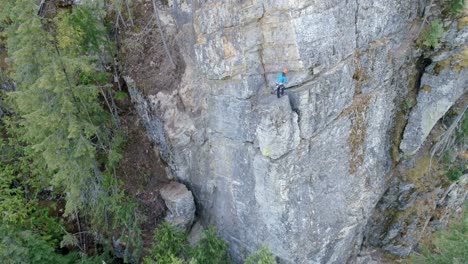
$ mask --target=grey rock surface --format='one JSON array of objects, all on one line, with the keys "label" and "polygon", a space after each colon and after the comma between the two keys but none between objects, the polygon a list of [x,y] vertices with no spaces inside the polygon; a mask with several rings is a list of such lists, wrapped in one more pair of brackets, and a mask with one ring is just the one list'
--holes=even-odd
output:
[{"label": "grey rock surface", "polygon": [[468,187],[466,174],[457,182],[445,189],[438,187],[441,183],[436,180],[430,178],[429,174],[422,176],[424,181],[433,180],[429,189],[420,186],[416,187],[413,183],[403,182],[395,177],[394,182],[379,202],[373,215],[365,232],[366,236],[365,247],[372,248],[380,248],[392,254],[402,257],[407,257],[423,236],[446,227],[450,218],[462,216],[463,204],[467,201]]},{"label": "grey rock surface", "polygon": [[[153,140],[165,155],[175,177],[189,186],[196,200],[201,223],[215,225],[223,239],[229,243],[232,257],[239,262],[263,245],[268,246],[282,263],[345,263],[357,252],[363,240],[365,227],[375,206],[387,188],[388,179],[393,163],[390,153],[398,107],[408,91],[409,77],[414,74],[414,60],[411,56],[414,37],[411,25],[419,11],[419,0],[403,1],[349,1],[287,0],[209,1],[168,1],[168,9],[176,24],[178,41],[186,66],[183,78],[176,90],[146,97],[133,91],[131,95]],[[284,66],[290,69],[289,80],[295,87],[287,90],[288,95],[278,99],[270,93],[279,72]],[[178,102],[183,102],[184,108],[174,107]]]},{"label": "grey rock surface", "polygon": [[318,132],[324,128],[336,118],[345,108],[350,106],[352,102],[356,84],[353,79],[354,67],[352,60],[348,60],[341,65],[317,80],[294,91],[289,92],[293,109],[297,110],[300,115],[301,138],[307,139],[311,138]]},{"label": "grey rock surface", "polygon": [[195,223],[190,230],[190,232],[187,239],[188,242],[191,247],[195,247],[198,243],[203,237],[203,231],[204,229],[200,222],[195,222]]},{"label": "grey rock surface", "polygon": [[168,213],[165,220],[175,226],[186,229],[190,228],[193,222],[195,215],[196,210],[194,201],[192,193],[187,189],[185,185],[177,182],[171,182],[160,189],[160,194],[164,201],[168,209]]},{"label": "grey rock surface", "polygon": [[432,129],[437,122],[460,97],[468,91],[468,70],[466,63],[468,50],[466,41],[468,34],[468,27],[464,27],[459,30],[457,20],[448,25],[449,30],[442,39],[444,43],[445,48],[432,57],[432,64],[427,67],[422,77],[416,106],[412,110],[403,137],[400,148],[404,153],[411,155],[415,153],[421,146]]},{"label": "grey rock surface", "polygon": [[418,1],[405,1],[393,0],[385,1],[363,0],[358,0],[357,3],[356,22],[357,40],[357,46],[360,48],[364,48],[371,42],[390,36],[395,39],[402,38],[404,35],[399,34],[410,24],[417,18],[418,12],[422,7]]},{"label": "grey rock surface", "polygon": [[165,162],[170,163],[172,154],[171,147],[169,143],[164,129],[163,120],[156,114],[156,110],[152,107],[151,103],[147,100],[143,94],[139,92],[137,88],[134,86],[134,82],[131,78],[127,76],[125,80],[128,86],[128,90],[131,98],[135,105],[136,109],[144,124],[147,130],[148,135],[152,141],[159,146],[158,149],[161,155],[161,157]]},{"label": "grey rock surface", "polygon": [[265,156],[273,159],[277,159],[295,149],[299,144],[300,138],[299,136],[298,117],[296,113],[292,111],[288,96],[287,95],[277,99],[277,98],[270,96],[263,99],[258,103],[258,114],[260,118],[256,131],[257,138],[261,153]]},{"label": "grey rock surface", "polygon": [[457,73],[451,66],[441,71],[438,75],[426,73],[423,76],[421,82],[421,89],[417,98],[417,103],[410,115],[408,123],[400,147],[402,151],[408,154],[414,154],[424,142],[432,129],[437,122],[449,109],[468,89],[468,69],[464,69]]},{"label": "grey rock surface", "polygon": [[441,209],[439,213],[438,217],[429,222],[430,228],[435,231],[440,230],[446,227],[450,222],[453,216],[458,216],[462,215],[462,211],[464,207],[464,205],[468,200],[468,174],[465,174],[456,182],[451,185],[446,191],[442,197],[437,203],[437,208]]},{"label": "grey rock surface", "polygon": [[[437,157],[431,161],[430,155],[432,145],[445,128],[438,121],[452,105],[454,109],[463,108],[466,103],[467,77],[466,66],[466,36],[464,41],[460,41],[467,33],[468,27],[459,28],[456,22],[445,21],[448,31],[441,41],[443,48],[436,48],[431,58],[433,62],[425,68],[421,80],[416,106],[411,109],[400,147],[407,154],[412,154],[401,160],[391,172],[389,187],[376,206],[364,232],[363,251],[379,249],[401,257],[407,257],[423,238],[431,238],[432,233],[447,226],[449,219],[460,217],[468,192],[465,176],[455,183],[451,183],[446,179],[445,172],[440,173],[437,168]],[[452,150],[457,153],[462,151],[460,146],[454,146]],[[430,170],[431,164],[436,167]]]}]

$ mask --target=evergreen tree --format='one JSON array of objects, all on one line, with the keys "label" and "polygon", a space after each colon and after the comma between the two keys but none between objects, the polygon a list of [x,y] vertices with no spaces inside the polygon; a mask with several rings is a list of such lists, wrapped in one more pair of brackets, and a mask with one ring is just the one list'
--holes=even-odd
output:
[{"label": "evergreen tree", "polygon": [[106,29],[103,23],[102,12],[98,8],[101,1],[91,1],[91,5],[82,5],[61,13],[52,20],[47,20],[36,15],[38,6],[31,0],[0,0],[0,25],[4,30],[11,69],[10,77],[16,82],[17,91],[8,94],[14,103],[14,109],[20,118],[16,125],[16,133],[20,140],[25,143],[25,149],[37,161],[41,161],[52,175],[52,183],[66,194],[65,215],[73,217],[79,214],[85,216],[92,225],[93,229],[105,236],[110,237],[114,229],[120,229],[129,246],[137,255],[141,244],[137,218],[134,209],[135,205],[127,199],[122,190],[121,185],[114,176],[117,163],[121,157],[120,150],[123,138],[118,129],[118,122],[105,67],[106,60],[113,55],[112,43],[108,40]]}]

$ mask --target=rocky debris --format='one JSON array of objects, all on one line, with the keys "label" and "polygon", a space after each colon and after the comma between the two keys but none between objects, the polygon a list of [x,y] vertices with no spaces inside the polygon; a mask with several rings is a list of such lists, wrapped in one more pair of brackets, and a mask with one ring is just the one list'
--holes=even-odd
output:
[{"label": "rocky debris", "polygon": [[185,185],[174,181],[161,188],[160,193],[169,211],[165,219],[168,222],[175,226],[188,230],[191,226],[193,222],[195,215],[195,205],[192,193],[187,189]]},{"label": "rocky debris", "polygon": [[203,237],[203,231],[204,229],[200,221],[196,221],[195,223],[190,230],[190,232],[187,239],[188,242],[191,247],[195,247],[198,243]]},{"label": "rocky debris", "polygon": [[377,205],[367,227],[364,244],[365,251],[374,248],[380,248],[394,255],[401,257],[407,257],[423,238],[430,236],[433,232],[445,227],[449,224],[449,220],[461,215],[463,204],[467,201],[468,193],[468,175],[463,176],[459,181],[447,186],[447,181],[443,171],[439,171],[434,164],[430,170],[430,158],[426,155],[405,160],[396,171],[389,188]]},{"label": "rocky debris", "polygon": [[[420,225],[424,226],[431,216],[436,203],[434,199],[424,199],[430,204],[420,203],[413,207],[405,204],[403,200],[407,199],[407,197],[413,197],[408,204],[414,204],[416,199],[423,200],[419,193],[414,190],[411,194],[407,191],[412,189],[411,184],[400,183],[393,187],[385,194],[383,199],[379,203],[372,219],[368,227],[368,232],[366,235],[365,245],[375,247],[382,248],[386,251],[398,256],[403,257],[408,256],[415,244],[419,241],[421,233]],[[404,208],[408,209],[410,206],[412,210],[398,210],[398,208]],[[430,194],[431,198],[434,197],[434,194]]]},{"label": "rocky debris", "polygon": [[348,264],[394,264],[395,262],[391,260],[389,260],[383,255],[381,250],[371,249],[373,250],[364,250],[360,252],[359,253],[356,257],[355,259],[348,260]]},{"label": "rocky debris", "polygon": [[275,159],[279,158],[294,149],[299,145],[300,138],[299,136],[298,117],[297,113],[293,112],[290,105],[288,96],[286,95],[278,99],[276,96],[269,96],[263,99],[259,104],[259,112],[260,120],[256,130],[257,138],[262,155]]},{"label": "rocky debris", "polygon": [[141,118],[149,136],[152,142],[158,146],[158,150],[162,159],[170,166],[172,165],[171,160],[172,153],[171,151],[171,147],[168,141],[164,128],[164,124],[162,119],[155,114],[155,110],[153,106],[149,100],[136,88],[133,80],[129,77],[125,77],[125,79],[132,102],[134,102],[138,114]]},{"label": "rocky debris", "polygon": [[428,227],[435,231],[445,228],[450,222],[453,217],[461,216],[462,214],[463,207],[466,201],[468,201],[468,174],[465,174],[456,182],[451,185],[444,194],[442,198],[437,202],[436,212],[436,216],[429,223]]}]

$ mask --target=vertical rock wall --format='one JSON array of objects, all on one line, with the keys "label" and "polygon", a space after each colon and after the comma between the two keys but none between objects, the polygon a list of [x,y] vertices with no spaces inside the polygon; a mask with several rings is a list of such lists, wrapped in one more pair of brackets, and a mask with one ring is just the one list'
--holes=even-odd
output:
[{"label": "vertical rock wall", "polygon": [[[414,66],[410,55],[414,34],[413,22],[417,17],[419,1],[379,0],[324,1],[318,0],[191,0],[171,0],[166,13],[173,19],[166,26],[176,29],[179,46],[187,67],[178,89],[144,97],[134,88],[129,88],[153,140],[159,145],[175,176],[189,186],[197,201],[198,213],[204,223],[215,225],[223,238],[229,243],[234,257],[239,260],[262,245],[268,246],[283,263],[345,263],[362,240],[364,225],[385,189],[386,177],[392,165],[390,150],[397,107],[412,81]],[[285,67],[290,68],[289,81],[296,86],[280,99],[270,93],[278,72]]]},{"label": "vertical rock wall", "polygon": [[[454,182],[449,181],[450,167],[466,168],[468,158],[463,154],[466,149],[466,139],[453,140],[449,143],[446,151],[441,151],[445,137],[449,139],[460,137],[461,130],[449,128],[460,126],[460,121],[468,106],[468,71],[467,67],[468,57],[468,47],[467,43],[468,27],[464,21],[468,18],[466,11],[456,16],[452,13],[441,17],[444,25],[444,35],[440,40],[441,44],[431,50],[429,62],[422,71],[415,104],[411,109],[402,137],[400,147],[405,157],[392,171],[392,183],[377,205],[368,223],[363,248],[368,253],[378,248],[400,257],[407,257],[417,246],[420,241],[426,244],[432,240],[432,233],[447,226],[451,217],[457,219],[462,215],[463,205],[468,199],[468,177],[464,176]],[[440,12],[444,7],[436,6],[433,13]]]}]

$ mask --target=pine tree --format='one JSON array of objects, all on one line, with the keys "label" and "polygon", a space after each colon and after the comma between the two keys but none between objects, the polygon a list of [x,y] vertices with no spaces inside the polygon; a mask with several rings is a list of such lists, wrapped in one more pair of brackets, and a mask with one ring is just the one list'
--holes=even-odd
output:
[{"label": "pine tree", "polygon": [[52,183],[66,193],[66,202],[65,215],[69,216],[84,215],[97,231],[110,237],[113,229],[122,228],[134,250],[140,247],[138,224],[134,211],[134,204],[127,200],[118,181],[114,178],[115,168],[121,156],[120,149],[123,139],[118,129],[118,120],[108,84],[108,77],[104,65],[113,52],[113,45],[107,38],[101,10],[95,8],[101,1],[92,1],[92,5],[84,5],[73,8],[73,12],[65,11],[50,20],[36,16],[37,6],[33,0],[0,0],[0,27],[4,28],[11,69],[10,75],[16,84],[17,90],[9,94],[13,100],[16,112],[19,116],[17,135],[26,145],[27,150],[37,160],[43,161],[48,171],[53,174]]}]

